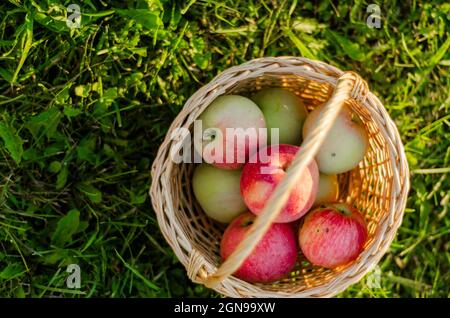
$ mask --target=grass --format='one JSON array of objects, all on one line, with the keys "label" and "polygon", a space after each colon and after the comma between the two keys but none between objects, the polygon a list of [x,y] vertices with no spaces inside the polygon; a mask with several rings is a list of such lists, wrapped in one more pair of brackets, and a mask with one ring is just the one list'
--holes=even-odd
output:
[{"label": "grass", "polygon": [[[257,1],[157,1],[79,1],[82,15],[81,28],[70,30],[65,24],[66,6],[76,1],[50,0],[8,0],[0,5],[0,297],[92,297],[217,296],[214,292],[190,282],[184,270],[161,235],[147,193],[150,183],[149,171],[152,161],[169,125],[191,94],[226,68],[262,56],[296,55],[322,60],[343,69],[356,71],[370,83],[371,90],[379,96],[397,125],[406,149],[411,171],[411,188],[403,223],[393,244],[379,264],[380,285],[370,289],[365,279],[342,293],[340,297],[450,297],[449,213],[450,121],[450,37],[449,4],[439,1],[379,1],[382,19],[380,29],[367,28],[367,1]],[[73,263],[79,264],[82,271],[81,289],[66,288],[66,266]]]}]

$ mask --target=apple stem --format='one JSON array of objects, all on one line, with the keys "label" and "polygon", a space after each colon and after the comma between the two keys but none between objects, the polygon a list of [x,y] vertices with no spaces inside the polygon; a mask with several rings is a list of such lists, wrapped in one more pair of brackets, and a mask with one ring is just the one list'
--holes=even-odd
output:
[{"label": "apple stem", "polygon": [[347,216],[351,216],[352,214],[350,210],[343,204],[336,204],[336,206],[341,213]]},{"label": "apple stem", "polygon": [[351,210],[349,210],[345,204],[340,203],[337,203],[333,204],[325,205],[326,208],[334,208],[342,214],[346,216],[351,216],[352,214]]}]

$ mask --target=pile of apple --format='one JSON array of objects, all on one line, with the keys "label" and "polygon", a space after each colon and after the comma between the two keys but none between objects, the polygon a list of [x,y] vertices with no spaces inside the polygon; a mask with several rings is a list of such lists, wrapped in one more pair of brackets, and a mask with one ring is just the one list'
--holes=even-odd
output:
[{"label": "pile of apple", "polygon": [[[225,261],[245,236],[254,220],[261,212],[271,194],[285,175],[289,165],[300,148],[301,141],[313,130],[322,114],[323,105],[309,113],[300,98],[289,91],[279,88],[268,88],[260,91],[250,98],[236,95],[219,96],[199,117],[203,125],[203,131],[213,128],[223,132],[223,158],[230,152],[235,155],[240,154],[245,156],[246,162],[214,160],[209,152],[200,150],[205,163],[198,165],[194,171],[192,183],[195,196],[206,215],[222,223],[230,223],[226,229],[221,240],[221,257]],[[315,158],[309,165],[291,193],[286,204],[262,239],[234,275],[248,282],[272,282],[285,277],[297,263],[299,249],[311,264],[332,269],[355,260],[362,251],[367,238],[367,228],[362,214],[354,207],[338,202],[339,194],[338,174],[344,173],[356,167],[363,158],[368,147],[368,137],[364,128],[348,107],[344,106]],[[267,128],[269,142],[271,128],[279,128],[279,144],[266,146],[258,140],[254,143],[236,144],[226,139],[225,128],[250,128]],[[202,140],[204,146],[213,139]],[[265,160],[260,159],[263,150],[266,155]]]}]

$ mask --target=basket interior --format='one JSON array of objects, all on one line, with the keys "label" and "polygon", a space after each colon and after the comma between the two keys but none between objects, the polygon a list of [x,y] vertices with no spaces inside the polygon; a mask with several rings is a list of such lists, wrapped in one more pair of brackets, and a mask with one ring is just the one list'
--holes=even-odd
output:
[{"label": "basket interior", "polygon": [[[369,135],[369,148],[364,159],[357,168],[347,173],[339,175],[340,191],[339,201],[350,203],[359,209],[365,216],[368,226],[369,237],[366,247],[372,243],[380,220],[389,210],[393,174],[389,162],[389,154],[385,139],[365,108],[352,99],[347,104],[363,123]],[[196,201],[191,186],[191,180],[194,164],[181,164],[173,166],[172,177],[173,202],[178,224],[180,225],[194,248],[202,254],[206,261],[216,266],[220,265],[219,243],[226,225],[218,223],[207,217]],[[282,87],[291,91],[302,98],[309,111],[328,100],[333,92],[333,87],[328,84],[314,81],[290,74],[269,74],[256,78],[247,79],[239,82],[228,90],[227,94],[240,94],[248,96],[264,87]],[[264,290],[292,292],[299,291],[324,284],[349,265],[332,270],[312,265],[299,253],[297,265],[287,278],[274,283],[257,285]]]}]

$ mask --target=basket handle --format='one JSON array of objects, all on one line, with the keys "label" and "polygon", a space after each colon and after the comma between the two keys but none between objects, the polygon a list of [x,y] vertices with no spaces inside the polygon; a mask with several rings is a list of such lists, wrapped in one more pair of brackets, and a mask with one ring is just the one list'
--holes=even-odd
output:
[{"label": "basket handle", "polygon": [[222,280],[231,275],[238,269],[262,238],[287,201],[292,188],[321,146],[345,101],[351,98],[363,101],[368,91],[367,84],[355,72],[345,72],[337,81],[335,89],[333,94],[324,107],[323,115],[317,125],[303,142],[302,146],[294,158],[284,177],[269,198],[261,213],[255,220],[246,236],[238,245],[236,249],[221,265],[216,272],[200,279],[210,289],[216,287]]}]

